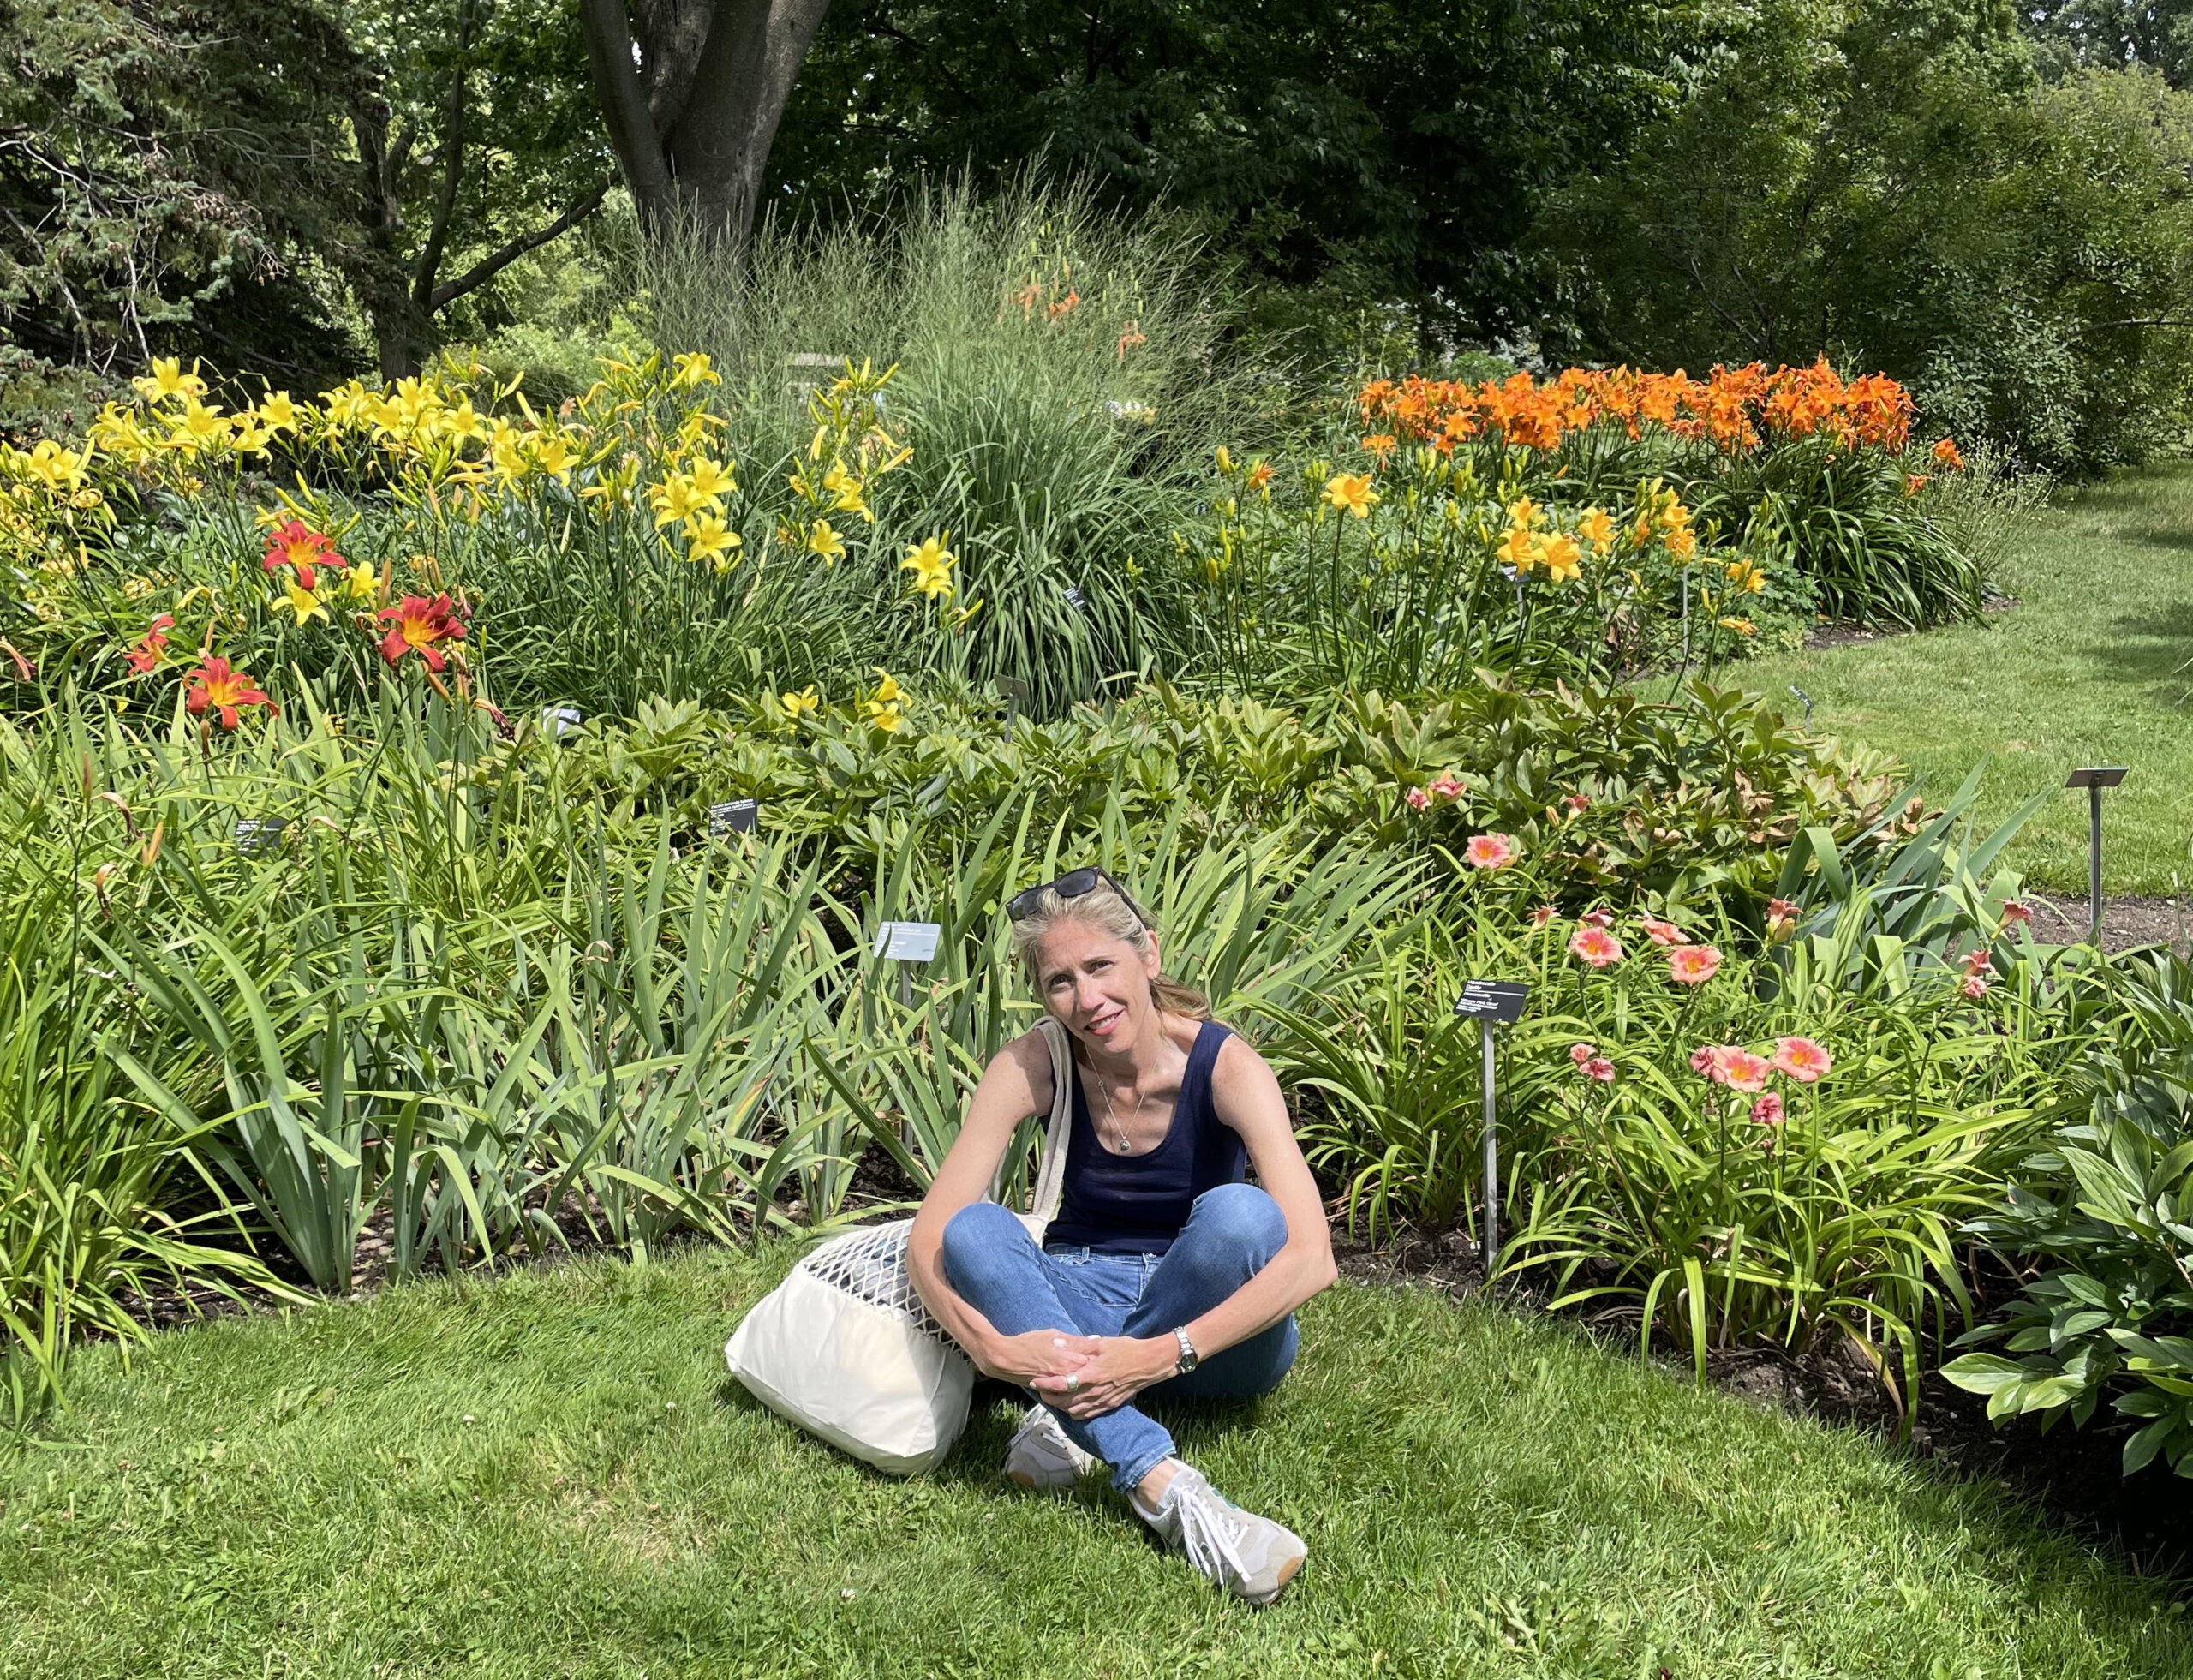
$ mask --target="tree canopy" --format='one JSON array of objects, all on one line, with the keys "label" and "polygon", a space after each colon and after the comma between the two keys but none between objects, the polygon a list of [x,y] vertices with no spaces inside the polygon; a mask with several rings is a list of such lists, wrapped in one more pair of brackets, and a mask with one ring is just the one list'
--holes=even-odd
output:
[{"label": "tree canopy", "polygon": [[2184,406],[2193,301],[2191,0],[0,0],[0,308],[13,354],[106,371],[177,349],[287,383],[374,357],[385,375],[409,371],[450,335],[481,337],[509,320],[512,266],[584,220],[621,185],[647,237],[692,224],[737,253],[758,204],[806,223],[873,213],[944,175],[991,187],[1025,170],[1071,175],[1108,206],[1191,218],[1234,273],[1246,324],[1320,326],[1343,350],[1366,319],[1382,345],[1423,358],[1467,347],[1661,366],[1831,356],[1894,373],[1947,425],[2008,439],[2033,459],[2088,469],[2148,449]]},{"label": "tree canopy", "polygon": [[773,200],[806,209],[857,202],[923,176],[963,170],[991,182],[1035,160],[1091,179],[1112,203],[1138,207],[1166,203],[1197,215],[1256,278],[1291,288],[1401,304],[1433,331],[1485,336],[1527,321],[1541,280],[1517,260],[1517,242],[1548,189],[1576,170],[1600,165],[1665,113],[1677,94],[1665,63],[1688,9],[1630,1],[1373,0],[1340,6],[1306,0],[1010,0],[979,6],[898,0],[837,0],[817,39],[780,130],[771,168]]}]

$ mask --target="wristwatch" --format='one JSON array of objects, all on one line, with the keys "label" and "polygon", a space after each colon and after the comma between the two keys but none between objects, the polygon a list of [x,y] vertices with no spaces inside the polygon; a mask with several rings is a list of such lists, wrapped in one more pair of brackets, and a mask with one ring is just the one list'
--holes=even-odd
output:
[{"label": "wristwatch", "polygon": [[1180,1352],[1176,1367],[1176,1374],[1185,1374],[1193,1372],[1200,1363],[1199,1357],[1185,1327],[1179,1327],[1174,1333],[1179,1343]]}]

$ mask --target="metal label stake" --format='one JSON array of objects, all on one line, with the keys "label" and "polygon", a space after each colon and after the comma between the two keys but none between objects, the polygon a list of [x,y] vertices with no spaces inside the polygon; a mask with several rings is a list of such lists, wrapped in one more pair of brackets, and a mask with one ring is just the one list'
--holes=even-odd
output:
[{"label": "metal label stake", "polygon": [[2102,846],[2101,790],[2120,785],[2127,773],[2127,767],[2094,767],[2073,770],[2065,785],[2067,788],[2086,788],[2089,793],[2090,819],[2090,921],[2088,942],[2099,948],[2102,918],[2101,852]]},{"label": "metal label stake", "polygon": [[[884,922],[879,927],[872,954],[898,965],[898,992],[902,1008],[911,1011],[910,966],[916,962],[926,963],[935,959],[941,936],[941,924],[913,922]],[[899,1129],[902,1143],[911,1151],[914,1143],[911,1115],[902,1115]]]},{"label": "metal label stake", "polygon": [[872,954],[899,964],[899,997],[903,1006],[911,1008],[911,985],[907,966],[915,962],[927,963],[935,958],[941,936],[941,924],[913,922],[884,922],[879,929]]},{"label": "metal label stake", "polygon": [[1007,703],[1004,732],[1008,738],[1012,733],[1019,708],[1030,698],[1030,685],[1024,680],[1013,679],[1001,679],[996,685],[997,690]]},{"label": "metal label stake", "polygon": [[1480,1025],[1482,1061],[1484,1208],[1483,1252],[1489,1285],[1498,1249],[1497,1222],[1498,1182],[1495,1026],[1517,1021],[1528,995],[1528,986],[1520,983],[1473,979],[1466,982],[1454,1010],[1456,1016],[1475,1018]]}]

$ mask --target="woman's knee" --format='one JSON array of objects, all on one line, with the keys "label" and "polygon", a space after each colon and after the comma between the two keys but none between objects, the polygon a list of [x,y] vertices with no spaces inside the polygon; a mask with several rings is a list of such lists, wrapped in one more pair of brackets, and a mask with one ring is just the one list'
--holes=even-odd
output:
[{"label": "woman's knee", "polygon": [[1198,1198],[1192,1209],[1190,1224],[1199,1235],[1207,1234],[1219,1247],[1252,1256],[1252,1269],[1259,1269],[1282,1248],[1288,1238],[1287,1218],[1274,1199],[1263,1188],[1245,1182],[1217,1186]]},{"label": "woman's knee", "polygon": [[964,1295],[978,1289],[1014,1247],[1033,1247],[1025,1226],[1008,1210],[996,1203],[977,1202],[959,1210],[947,1223],[941,1240],[941,1254],[947,1278],[954,1289]]}]

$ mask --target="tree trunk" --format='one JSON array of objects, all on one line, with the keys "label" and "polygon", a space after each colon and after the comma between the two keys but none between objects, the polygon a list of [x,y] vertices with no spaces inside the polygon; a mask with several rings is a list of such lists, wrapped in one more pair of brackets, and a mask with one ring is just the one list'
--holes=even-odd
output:
[{"label": "tree trunk", "polygon": [[[768,158],[786,105],[829,0],[580,0],[593,79],[618,164],[646,230],[657,236],[689,224],[703,236],[743,250],[750,233]],[[634,13],[641,25],[635,52]]]}]

